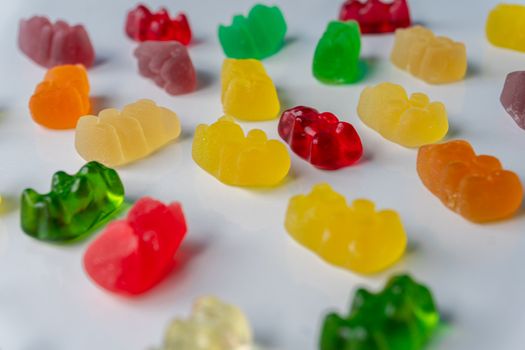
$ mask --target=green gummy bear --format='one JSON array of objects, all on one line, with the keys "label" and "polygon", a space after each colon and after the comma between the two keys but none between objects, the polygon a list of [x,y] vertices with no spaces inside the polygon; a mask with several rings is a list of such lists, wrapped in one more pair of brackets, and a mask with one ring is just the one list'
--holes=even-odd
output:
[{"label": "green gummy bear", "polygon": [[247,17],[240,15],[234,15],[231,26],[226,26],[220,25],[218,31],[219,40],[226,56],[230,58],[242,59],[253,58],[261,60],[278,52],[283,45],[287,27],[285,19],[281,11],[277,6],[271,7],[260,4],[256,4],[250,11]]},{"label": "green gummy bear", "polygon": [[359,80],[363,74],[362,66],[359,60],[361,45],[361,40],[359,24],[354,21],[340,22],[342,21],[332,21],[328,25],[326,30],[317,45],[314,55],[312,70],[314,75],[319,81],[329,84],[344,84],[353,83]]},{"label": "green gummy bear", "polygon": [[40,194],[32,189],[25,189],[21,196],[21,225],[24,232],[37,239],[45,241],[63,242],[77,239],[88,232],[118,210],[124,200],[124,187],[116,171],[97,162],[93,161],[83,166],[73,177],[62,171],[56,172],[52,177],[51,191],[47,194]]},{"label": "green gummy bear", "polygon": [[364,289],[357,289],[350,312],[346,318],[333,313],[326,316],[321,334],[320,345],[320,350],[414,350],[421,349],[434,333],[439,323],[439,314],[436,308],[431,292],[427,287],[416,282],[408,275],[399,275],[391,278],[383,290],[376,294],[371,293]]}]

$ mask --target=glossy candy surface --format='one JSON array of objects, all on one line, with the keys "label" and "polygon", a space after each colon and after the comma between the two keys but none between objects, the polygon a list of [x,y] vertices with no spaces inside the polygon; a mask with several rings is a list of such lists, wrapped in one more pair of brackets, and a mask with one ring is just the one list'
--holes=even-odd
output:
[{"label": "glossy candy surface", "polygon": [[516,71],[508,74],[500,97],[500,101],[502,105],[519,127],[525,130],[525,71]]},{"label": "glossy candy surface", "polygon": [[291,165],[290,157],[286,148],[280,141],[267,139],[265,132],[259,129],[251,129],[245,137],[241,127],[230,117],[223,117],[211,125],[200,124],[197,127],[193,141],[192,152],[193,159],[199,166],[225,184],[236,186],[257,187],[275,186],[281,183],[288,173]]},{"label": "glossy candy surface", "polygon": [[226,56],[232,58],[253,58],[261,60],[270,56],[276,53],[282,48],[287,28],[285,19],[280,9],[276,6],[270,7],[260,4],[256,4],[250,11],[248,16],[236,15],[233,18],[229,26],[220,25],[218,31],[219,40]]},{"label": "glossy candy surface", "polygon": [[439,141],[448,133],[448,120],[445,106],[440,102],[430,102],[429,98],[424,93],[414,93],[409,97],[402,86],[390,83],[382,83],[372,87],[366,87],[361,94],[357,110],[359,117],[364,124],[375,130],[387,139],[406,147],[417,147]]},{"label": "glossy candy surface", "polygon": [[254,59],[230,59],[226,58],[223,63],[221,75],[222,88],[221,99],[223,105],[223,109],[225,114],[241,120],[257,121],[273,119],[277,117],[280,110],[280,105],[276,89],[271,78],[267,74],[261,62]]},{"label": "glossy candy surface", "polygon": [[525,6],[520,4],[511,4],[501,3],[491,10],[488,16],[486,24],[486,35],[489,42],[496,46],[509,49],[525,52],[525,41],[522,34],[525,29]]},{"label": "glossy candy surface", "polygon": [[124,187],[116,171],[96,162],[90,162],[85,165],[74,175],[69,175],[61,171],[54,174],[52,179],[51,190],[48,194],[40,194],[32,189],[25,189],[21,197],[21,225],[24,232],[37,239],[46,241],[61,242],[73,240],[84,235],[118,210],[123,202],[124,198]]},{"label": "glossy candy surface", "polygon": [[359,29],[359,25],[354,21],[343,22],[337,21],[332,21],[328,25],[316,47],[314,55],[312,69],[314,77],[323,83],[332,84],[345,84],[354,83],[362,77],[363,71],[359,61],[361,46],[361,41]]},{"label": "glossy candy surface", "polygon": [[167,205],[148,197],[143,197],[135,203],[125,219],[111,222],[106,228],[89,246],[84,255],[84,268],[93,281],[103,288],[111,292],[129,295],[136,295],[146,292],[157,284],[170,272],[174,265],[174,256],[186,234],[187,228],[181,205],[177,202]]},{"label": "glossy candy surface", "polygon": [[159,86],[171,95],[178,95],[188,93],[194,91],[197,87],[197,79],[195,69],[186,47],[175,41],[166,42],[154,41],[148,41],[142,43],[135,49],[134,54],[138,61],[139,73],[143,76],[152,80]]},{"label": "glossy candy surface", "polygon": [[214,297],[207,296],[197,299],[193,306],[192,312],[189,318],[185,320],[177,319],[171,322],[165,334],[162,350],[246,350],[250,349],[252,341],[252,332],[247,318],[239,308],[233,305],[227,304]]},{"label": "glossy candy surface", "polygon": [[27,20],[23,19],[20,21],[18,37],[18,45],[21,51],[36,63],[44,67],[49,68],[60,65],[73,64],[81,64],[88,68],[94,65],[95,59],[95,53],[89,37],[86,31],[82,25],[77,25],[71,26],[64,21],[60,20],[53,23],[46,17],[34,16]]},{"label": "glossy candy surface", "polygon": [[399,28],[409,27],[411,24],[410,13],[407,0],[395,0],[391,1],[377,0],[367,0],[364,2],[360,0],[348,0],[343,3],[339,16],[340,21],[356,20],[359,24],[361,33],[366,34],[387,33],[392,32]]},{"label": "glossy candy surface", "polygon": [[353,201],[352,205],[348,206],[344,197],[335,191],[327,184],[318,184],[313,187],[311,193],[307,195],[298,195],[291,198],[287,210],[285,222],[285,227],[291,237],[299,243],[312,251],[331,264],[362,274],[371,274],[383,270],[396,262],[404,253],[407,241],[406,235],[399,215],[393,210],[376,211],[374,203],[365,199],[360,199]]},{"label": "glossy candy surface", "polygon": [[177,41],[184,45],[188,45],[191,42],[192,34],[190,26],[185,13],[179,13],[175,18],[171,18],[167,9],[163,8],[156,12],[151,12],[145,5],[138,5],[136,8],[128,12],[125,28],[128,37],[136,41]]},{"label": "glossy candy surface", "polygon": [[101,111],[98,116],[87,115],[79,119],[75,136],[75,147],[80,156],[87,161],[94,160],[98,161],[109,166],[118,166],[132,162],[147,156],[178,137],[181,132],[180,122],[176,114],[171,110],[156,105],[154,101],[144,99],[128,105],[120,111],[116,109],[106,109]]},{"label": "glossy candy surface", "polygon": [[280,119],[278,127],[279,134],[283,140],[289,144],[291,149],[298,155],[320,169],[330,170],[334,170],[354,164],[361,158],[363,151],[361,140],[353,126],[349,123],[341,121],[333,114],[328,112],[319,113],[316,109],[303,106],[298,106],[284,111]]},{"label": "glossy candy surface", "polygon": [[407,29],[398,29],[396,32],[394,45],[391,54],[391,60],[393,64],[430,84],[442,84],[455,82],[464,79],[467,71],[467,58],[465,44],[454,41],[446,37],[436,36],[428,29],[421,26],[415,26]]},{"label": "glossy candy surface", "polygon": [[504,169],[498,159],[492,156],[484,155],[476,155],[472,147],[467,141],[457,140],[440,144],[423,146],[419,149],[417,161],[417,169],[420,179],[427,188],[442,201],[444,205],[471,221],[476,222],[487,222],[506,218],[515,214],[521,205],[523,194],[523,188],[519,178],[515,173]]},{"label": "glossy candy surface", "polygon": [[331,313],[326,316],[322,328],[320,340],[320,350],[421,350],[434,334],[439,324],[440,316],[435,304],[431,291],[425,286],[417,282],[407,274],[391,277],[383,290],[377,293],[373,293],[361,288],[356,291],[348,316],[341,316],[335,313]]},{"label": "glossy candy surface", "polygon": [[36,89],[29,102],[29,107],[33,120],[37,123],[45,127],[52,129],[74,129],[79,118],[84,115],[90,112],[91,106],[89,95],[90,89],[87,73],[84,67],[80,65],[65,65],[54,67],[47,72],[43,81],[37,85]]}]

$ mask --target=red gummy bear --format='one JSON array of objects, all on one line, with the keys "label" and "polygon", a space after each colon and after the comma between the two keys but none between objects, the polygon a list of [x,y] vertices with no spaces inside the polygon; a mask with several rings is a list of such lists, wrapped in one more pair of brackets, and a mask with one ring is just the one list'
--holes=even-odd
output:
[{"label": "red gummy bear", "polygon": [[146,41],[178,41],[184,45],[188,45],[192,38],[192,34],[189,23],[185,14],[181,12],[172,20],[167,9],[161,8],[158,12],[152,13],[145,5],[139,5],[128,13],[126,23],[126,34],[132,39],[139,42]]},{"label": "red gummy bear", "polygon": [[392,32],[399,28],[409,27],[411,23],[409,8],[406,0],[396,0],[385,2],[385,0],[368,0],[364,3],[359,0],[347,0],[342,6],[339,17],[343,21],[354,20],[358,22],[360,26],[361,33],[365,34],[382,33],[387,33]]},{"label": "red gummy bear", "polygon": [[167,206],[160,202],[148,197],[144,197],[135,203],[125,220],[120,220],[110,223],[106,229],[88,248],[84,256],[84,267],[89,276],[100,286],[112,292],[130,295],[137,295],[150,289],[164,278],[171,270],[174,264],[174,256],[186,234],[187,228],[183,212],[180,204],[175,202]]},{"label": "red gummy bear", "polygon": [[320,113],[316,110],[309,107],[299,106],[290,109],[283,112],[279,122],[278,131],[281,138],[287,142],[295,153],[318,168],[326,170],[334,170],[351,165],[360,159],[363,153],[363,149],[360,137],[354,128],[350,123],[340,121],[334,114],[327,112]]}]

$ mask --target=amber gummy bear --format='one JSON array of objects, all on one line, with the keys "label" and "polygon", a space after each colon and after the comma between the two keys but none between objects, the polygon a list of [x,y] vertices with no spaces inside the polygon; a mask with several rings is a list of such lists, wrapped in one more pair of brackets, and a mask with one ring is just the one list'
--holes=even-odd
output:
[{"label": "amber gummy bear", "polygon": [[86,69],[81,65],[62,65],[50,69],[45,76],[44,81],[38,84],[35,91],[30,100],[29,106],[32,117],[36,123],[51,129],[71,129],[75,128],[77,122],[80,117],[90,112],[90,103],[89,94],[90,88]]},{"label": "amber gummy bear", "polygon": [[512,216],[520,208],[523,196],[523,188],[519,178],[515,173],[504,169],[497,158],[487,155],[476,155],[472,147],[466,140],[455,140],[440,144],[423,146],[419,149],[417,160],[417,171],[424,185],[442,201],[444,205],[471,221],[479,223],[498,220]]},{"label": "amber gummy bear", "polygon": [[450,83],[464,79],[467,69],[467,58],[465,45],[442,36],[435,36],[433,32],[428,29],[421,26],[416,26],[405,29],[398,29],[395,34],[395,39],[394,46],[391,53],[391,60],[393,64],[430,84],[439,84]]}]

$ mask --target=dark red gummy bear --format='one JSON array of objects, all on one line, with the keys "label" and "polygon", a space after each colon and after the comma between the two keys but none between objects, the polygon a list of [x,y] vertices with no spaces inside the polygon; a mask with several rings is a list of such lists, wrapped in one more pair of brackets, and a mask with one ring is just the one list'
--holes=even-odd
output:
[{"label": "dark red gummy bear", "polygon": [[342,6],[339,17],[343,21],[354,20],[358,22],[360,26],[361,33],[365,34],[382,33],[392,32],[399,28],[409,27],[411,24],[410,14],[407,0],[394,0],[387,3],[383,0],[369,0],[363,3],[359,0],[347,0]]},{"label": "dark red gummy bear", "polygon": [[186,234],[187,228],[183,212],[180,204],[175,202],[167,206],[160,202],[149,197],[145,197],[136,202],[128,214],[127,219],[115,221],[109,224],[106,229],[88,248],[84,256],[84,267],[89,276],[100,286],[112,292],[130,295],[140,294],[150,289],[163,279],[172,270],[174,263],[174,256]]},{"label": "dark red gummy bear", "polygon": [[188,20],[184,13],[179,13],[175,18],[171,19],[167,9],[161,8],[158,12],[152,13],[145,5],[139,5],[128,13],[126,23],[126,34],[132,39],[139,42],[146,41],[178,41],[184,45],[188,45],[192,39],[192,34]]},{"label": "dark red gummy bear", "polygon": [[320,113],[316,110],[309,107],[299,106],[290,109],[283,112],[279,122],[278,129],[279,134],[290,146],[293,151],[302,158],[308,161],[317,168],[328,170],[334,170],[351,165],[360,159],[363,153],[363,149],[360,137],[352,125],[346,122],[341,122],[334,114],[327,112]]}]

